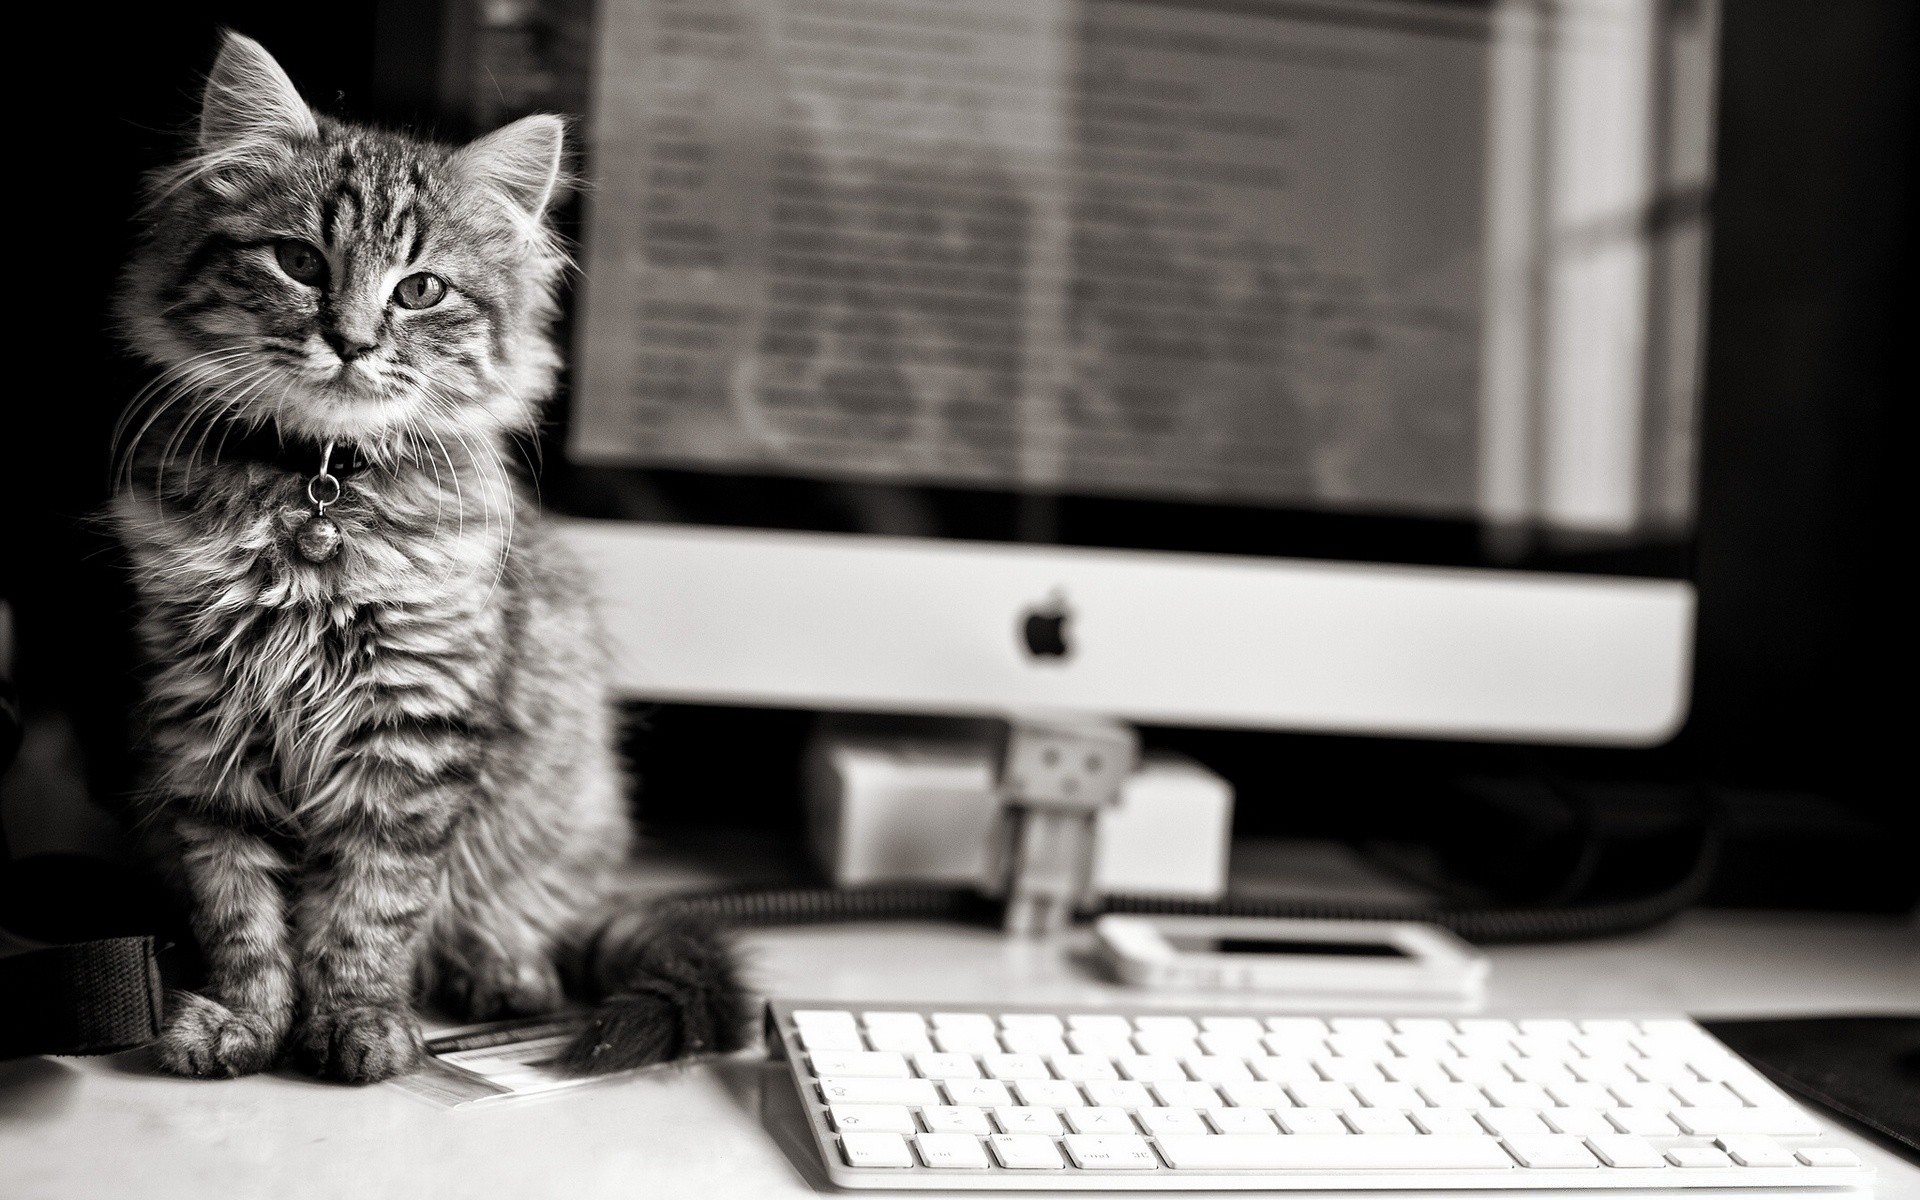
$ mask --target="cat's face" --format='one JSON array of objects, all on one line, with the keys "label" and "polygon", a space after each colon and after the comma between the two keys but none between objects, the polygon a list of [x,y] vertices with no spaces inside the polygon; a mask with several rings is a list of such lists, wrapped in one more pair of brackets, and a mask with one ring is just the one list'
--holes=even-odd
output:
[{"label": "cat's face", "polygon": [[258,425],[271,418],[288,434],[430,453],[431,443],[530,427],[535,405],[549,390],[556,361],[547,337],[555,282],[564,260],[542,222],[561,164],[562,130],[556,118],[530,117],[464,148],[448,148],[314,116],[275,62],[255,43],[231,34],[211,75],[203,104],[198,154],[155,178],[149,235],[129,270],[119,311],[135,347],[173,381],[163,393],[200,415]]}]

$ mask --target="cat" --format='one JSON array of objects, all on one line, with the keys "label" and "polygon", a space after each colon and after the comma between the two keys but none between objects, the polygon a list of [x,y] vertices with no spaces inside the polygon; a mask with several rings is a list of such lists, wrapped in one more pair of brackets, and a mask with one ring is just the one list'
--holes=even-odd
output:
[{"label": "cat", "polygon": [[507,465],[511,437],[533,431],[560,364],[550,333],[567,260],[548,213],[564,184],[564,122],[536,114],[455,148],[314,113],[274,58],[251,38],[227,32],[203,93],[197,136],[183,160],[150,176],[139,236],[115,302],[116,320],[131,350],[158,373],[124,415],[111,520],[130,555],[146,666],[143,730],[149,769],[135,806],[144,842],[184,896],[208,972],[201,988],[172,993],[154,1057],[167,1072],[228,1078],[292,1061],[323,1078],[365,1083],[412,1070],[423,1054],[415,1003],[428,996],[462,1019],[548,1012],[571,990],[599,1004],[564,1060],[577,1070],[609,1070],[743,1044],[746,1004],[731,946],[715,928],[624,901],[615,879],[634,839],[588,587]]}]

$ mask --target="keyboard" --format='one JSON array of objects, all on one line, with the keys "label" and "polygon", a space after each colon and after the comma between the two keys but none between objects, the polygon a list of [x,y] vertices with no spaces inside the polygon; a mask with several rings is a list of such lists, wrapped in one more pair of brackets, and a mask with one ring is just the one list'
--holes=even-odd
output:
[{"label": "keyboard", "polygon": [[1572,1189],[1862,1186],[1873,1172],[1798,1105],[1693,1022],[1679,1017],[1631,1019],[1272,1016],[1253,1011],[1176,1012],[774,1001],[766,1013],[768,1051],[788,1062],[828,1177],[846,1188],[1091,1190]]}]

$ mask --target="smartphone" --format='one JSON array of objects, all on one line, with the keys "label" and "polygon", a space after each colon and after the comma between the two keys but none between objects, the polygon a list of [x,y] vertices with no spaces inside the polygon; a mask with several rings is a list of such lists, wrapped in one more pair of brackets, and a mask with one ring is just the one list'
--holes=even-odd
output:
[{"label": "smartphone", "polygon": [[1201,917],[1157,917],[1106,915],[1095,921],[1095,934],[1102,953],[1120,980],[1137,986],[1201,990],[1247,991],[1335,997],[1474,1001],[1483,993],[1489,964],[1484,955],[1447,930],[1422,923]]}]

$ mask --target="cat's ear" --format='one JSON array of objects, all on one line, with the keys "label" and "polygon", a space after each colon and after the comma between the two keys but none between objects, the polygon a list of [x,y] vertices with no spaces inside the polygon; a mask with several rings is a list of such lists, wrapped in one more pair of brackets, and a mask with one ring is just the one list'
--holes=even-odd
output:
[{"label": "cat's ear", "polygon": [[228,30],[203,94],[198,140],[201,153],[212,153],[263,140],[299,141],[318,135],[316,119],[281,66],[257,41]]},{"label": "cat's ear", "polygon": [[558,116],[536,114],[517,120],[471,143],[458,154],[461,166],[476,182],[493,189],[523,216],[537,221],[550,203],[561,178],[565,152],[565,124]]}]

